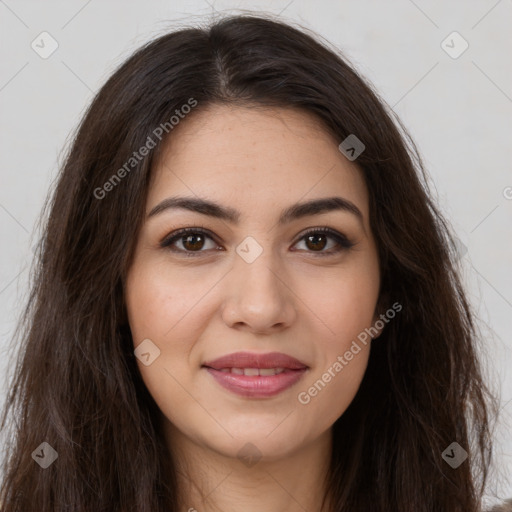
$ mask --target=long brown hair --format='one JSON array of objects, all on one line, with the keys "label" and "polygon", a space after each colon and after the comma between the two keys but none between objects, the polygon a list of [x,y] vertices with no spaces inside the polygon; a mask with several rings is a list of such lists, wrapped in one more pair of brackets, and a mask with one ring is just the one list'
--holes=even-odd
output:
[{"label": "long brown hair", "polygon": [[[138,370],[124,304],[124,282],[143,217],[151,169],[166,138],[172,136],[171,117],[193,98],[196,103],[189,115],[210,104],[259,105],[293,107],[314,114],[340,142],[353,133],[366,147],[357,160],[369,192],[370,222],[378,248],[381,271],[381,306],[397,301],[404,307],[373,344],[367,371],[355,399],[333,426],[333,450],[328,488],[334,511],[412,512],[479,512],[492,454],[491,421],[498,407],[485,382],[477,354],[479,331],[458,275],[457,243],[431,197],[426,173],[416,148],[395,116],[339,53],[305,31],[265,17],[247,15],[224,18],[205,28],[185,28],[157,38],[134,53],[99,90],[76,132],[47,209],[27,306],[17,332],[19,353],[2,418],[2,429],[12,412],[0,499],[4,512],[109,511],[157,512],[178,510],[177,468],[164,444],[157,406],[145,387]],[[444,460],[442,454],[454,441],[470,455],[456,470]],[[47,469],[37,465],[34,450],[49,450],[45,441],[59,456]],[[132,161],[133,154],[147,144],[150,136],[155,145],[146,157]]]}]

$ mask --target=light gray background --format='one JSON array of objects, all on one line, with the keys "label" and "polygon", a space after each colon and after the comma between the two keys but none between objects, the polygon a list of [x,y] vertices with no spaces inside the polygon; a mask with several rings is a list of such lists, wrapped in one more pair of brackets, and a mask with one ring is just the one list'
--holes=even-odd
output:
[{"label": "light gray background", "polygon": [[[68,136],[94,95],[116,66],[142,43],[180,24],[195,23],[242,9],[280,14],[285,21],[297,22],[317,32],[342,50],[360,72],[372,81],[384,99],[402,119],[416,141],[432,179],[432,187],[439,204],[467,250],[461,258],[463,274],[471,300],[480,315],[485,342],[484,355],[491,381],[501,392],[501,426],[496,436],[497,468],[506,474],[492,480],[487,493],[512,498],[512,375],[506,370],[512,367],[511,317],[512,313],[512,247],[511,243],[512,185],[511,161],[512,63],[511,0],[418,1],[339,0],[335,2],[300,0],[234,2],[140,0],[131,2],[98,0],[34,1],[0,0],[0,105],[1,112],[0,219],[1,242],[0,265],[0,368],[2,378],[10,368],[8,347],[18,315],[26,298],[36,220],[56,172]],[[30,46],[43,30],[49,32],[60,46],[48,59],[42,59]],[[457,58],[450,57],[440,44],[455,30],[469,43],[469,48]],[[461,48],[459,41],[448,38],[447,43],[456,51]],[[1,389],[2,404],[7,390]]]}]

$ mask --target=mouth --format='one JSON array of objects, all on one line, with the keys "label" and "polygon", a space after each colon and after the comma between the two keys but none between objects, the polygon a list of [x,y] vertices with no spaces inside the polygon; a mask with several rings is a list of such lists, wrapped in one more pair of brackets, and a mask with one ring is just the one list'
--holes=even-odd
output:
[{"label": "mouth", "polygon": [[219,369],[215,368],[211,368],[224,373],[229,373],[238,375],[255,376],[271,376],[276,375],[282,373],[286,371],[298,371],[287,368],[281,368],[221,368]]},{"label": "mouth", "polygon": [[202,365],[215,380],[219,384],[225,389],[240,396],[255,398],[266,398],[274,396],[286,390],[298,382],[307,371],[309,367],[297,359],[282,353],[257,354],[245,352],[239,352],[222,357]]}]

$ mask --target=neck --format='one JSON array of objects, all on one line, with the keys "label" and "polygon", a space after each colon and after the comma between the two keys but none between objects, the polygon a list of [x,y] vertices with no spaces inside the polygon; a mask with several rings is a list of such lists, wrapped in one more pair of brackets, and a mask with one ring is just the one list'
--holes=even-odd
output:
[{"label": "neck", "polygon": [[327,506],[322,507],[332,448],[332,433],[329,429],[321,437],[289,454],[286,458],[274,459],[263,457],[256,462],[223,455],[206,446],[198,444],[184,435],[171,424],[165,420],[165,437],[178,472],[178,479],[180,510],[191,512],[238,512],[242,509],[246,512],[279,512],[283,510],[290,512],[328,512]]}]

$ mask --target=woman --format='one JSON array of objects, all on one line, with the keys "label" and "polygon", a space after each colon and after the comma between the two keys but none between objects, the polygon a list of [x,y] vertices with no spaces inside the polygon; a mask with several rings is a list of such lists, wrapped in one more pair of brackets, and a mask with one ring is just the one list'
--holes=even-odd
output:
[{"label": "woman", "polygon": [[57,183],[39,253],[37,271],[25,317],[26,333],[4,415],[18,407],[1,496],[5,512],[28,510],[210,511],[217,510],[399,511],[479,511],[491,457],[490,423],[497,409],[476,357],[477,327],[457,273],[455,245],[449,228],[430,197],[422,165],[411,141],[404,137],[369,85],[336,53],[304,32],[280,22],[254,16],[226,18],[205,29],[192,28],[170,33],[144,46],[122,65],[99,91],[80,125]]}]

